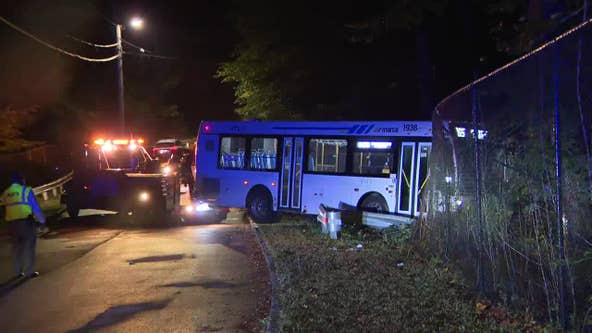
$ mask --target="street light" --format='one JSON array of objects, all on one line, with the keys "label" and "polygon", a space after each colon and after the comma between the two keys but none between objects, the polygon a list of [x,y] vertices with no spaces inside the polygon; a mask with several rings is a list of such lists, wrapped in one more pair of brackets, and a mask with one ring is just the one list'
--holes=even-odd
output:
[{"label": "street light", "polygon": [[[122,30],[123,28],[121,24],[116,24],[116,30],[117,52],[119,56],[117,64],[118,72],[118,107],[120,115],[120,129],[122,134],[126,134],[125,125],[124,95],[123,70],[123,60],[122,37]],[[143,26],[143,19],[135,17],[130,20],[130,26],[135,29],[141,29]]]}]

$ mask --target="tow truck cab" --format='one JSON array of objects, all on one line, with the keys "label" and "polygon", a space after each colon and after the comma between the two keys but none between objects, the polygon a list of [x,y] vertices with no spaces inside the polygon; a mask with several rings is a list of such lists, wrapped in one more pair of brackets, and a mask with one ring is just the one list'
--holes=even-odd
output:
[{"label": "tow truck cab", "polygon": [[179,203],[179,180],[175,174],[162,175],[159,161],[153,159],[143,146],[143,139],[95,139],[93,143],[84,145],[79,163],[75,170],[73,179],[66,191],[65,200],[70,217],[78,216],[80,209],[87,208],[117,211],[128,220],[134,220],[138,221],[155,218],[164,220],[169,213],[174,213]]}]

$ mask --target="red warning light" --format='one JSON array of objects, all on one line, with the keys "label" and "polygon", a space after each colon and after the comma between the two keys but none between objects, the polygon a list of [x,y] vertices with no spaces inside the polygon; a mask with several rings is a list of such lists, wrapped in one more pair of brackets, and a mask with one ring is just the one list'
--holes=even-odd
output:
[{"label": "red warning light", "polygon": [[243,180],[243,184],[246,185],[250,184],[249,183],[249,181],[247,180]]},{"label": "red warning light", "polygon": [[209,132],[211,128],[209,124],[207,124],[204,126],[204,130],[207,132]]}]

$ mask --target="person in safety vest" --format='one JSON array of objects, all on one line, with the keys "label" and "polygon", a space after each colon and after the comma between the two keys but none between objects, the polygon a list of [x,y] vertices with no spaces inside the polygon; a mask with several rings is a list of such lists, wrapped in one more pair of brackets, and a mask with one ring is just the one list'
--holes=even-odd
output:
[{"label": "person in safety vest", "polygon": [[21,174],[16,172],[11,175],[11,184],[0,196],[0,206],[5,207],[5,218],[12,241],[13,258],[14,270],[17,277],[35,277],[40,276],[38,272],[34,271],[35,261],[35,250],[37,237],[35,219],[44,226],[46,220],[31,188],[25,185],[25,177]]}]

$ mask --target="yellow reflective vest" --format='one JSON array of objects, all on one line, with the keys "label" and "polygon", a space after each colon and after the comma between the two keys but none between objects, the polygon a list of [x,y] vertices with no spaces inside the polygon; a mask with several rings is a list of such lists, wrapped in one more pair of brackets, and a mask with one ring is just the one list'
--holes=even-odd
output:
[{"label": "yellow reflective vest", "polygon": [[29,187],[14,183],[10,187],[3,192],[0,198],[1,205],[6,207],[6,213],[5,218],[7,222],[20,219],[25,219],[33,214],[33,210],[31,204],[28,200],[30,193],[33,190]]}]

